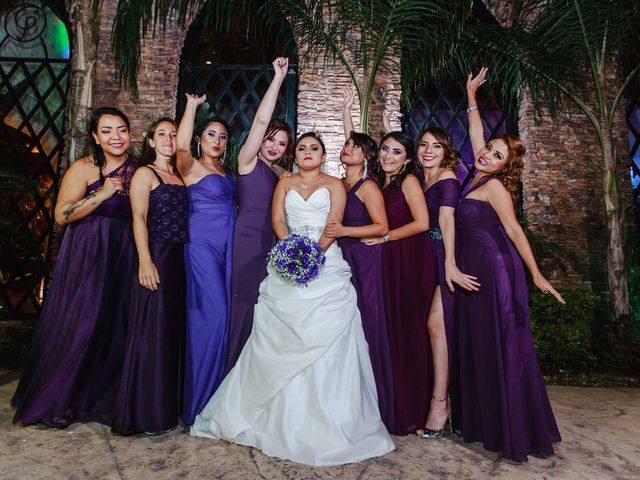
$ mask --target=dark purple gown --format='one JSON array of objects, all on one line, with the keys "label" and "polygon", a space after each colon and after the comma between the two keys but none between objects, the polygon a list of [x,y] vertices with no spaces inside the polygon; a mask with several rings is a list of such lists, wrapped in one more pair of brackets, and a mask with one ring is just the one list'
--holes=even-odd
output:
[{"label": "dark purple gown", "polygon": [[[338,240],[343,256],[350,266],[352,273],[351,279],[357,293],[358,305],[361,314],[364,333],[369,347],[369,353],[376,383],[380,415],[388,430],[395,431],[393,391],[393,373],[384,307],[382,265],[382,253],[383,245],[366,245],[358,238],[343,237]],[[343,220],[344,226],[359,226],[370,225],[372,221],[364,204],[355,194],[365,181],[361,179],[348,191]]]},{"label": "dark purple gown", "polygon": [[[104,177],[118,177],[123,180],[124,192],[113,196],[84,218],[69,224],[64,235],[49,291],[41,313],[29,353],[18,386],[11,403],[17,407],[13,423],[32,424],[39,422],[56,427],[65,427],[75,422],[95,421],[110,425],[113,413],[123,360],[135,251],[131,226],[131,210],[128,191],[135,166],[134,158],[129,157],[123,164]],[[100,180],[87,187],[85,196],[101,189]]]},{"label": "dark purple gown", "polygon": [[159,432],[176,427],[182,404],[182,391],[181,386],[184,349],[184,336],[186,311],[185,306],[186,293],[183,251],[184,243],[188,241],[188,198],[185,185],[165,184],[156,171],[150,167],[160,184],[150,192],[147,219],[150,255],[160,277],[157,291],[151,291],[139,284],[137,276],[137,262],[134,268],[134,280],[122,378],[118,394],[112,426],[114,432],[125,434],[141,432]]},{"label": "dark purple gown", "polygon": [[463,195],[456,212],[457,243],[456,250],[457,264],[461,271],[477,277],[481,286],[478,292],[459,291],[456,297],[456,320],[458,332],[458,361],[457,369],[459,394],[452,398],[453,419],[466,442],[481,441],[487,450],[502,452],[502,457],[525,462],[528,454],[552,455],[554,451],[552,443],[561,439],[537,361],[532,336],[528,305],[528,292],[523,265],[515,247],[505,231],[498,216],[489,203],[465,197],[471,192],[489,181],[498,179],[490,176],[480,181]]},{"label": "dark purple gown", "polygon": [[[413,433],[424,426],[430,403],[433,386],[433,364],[427,325],[428,313],[436,284],[435,270],[431,240],[426,234],[422,233],[400,240],[391,241],[383,245],[383,270],[385,310],[393,368],[394,387],[395,433],[403,435]],[[382,191],[390,230],[400,227],[413,221],[410,209],[401,188],[393,193],[388,185]]]},{"label": "dark purple gown", "polygon": [[276,238],[272,228],[271,207],[273,195],[278,178],[272,169],[258,158],[254,171],[248,174],[238,176],[239,210],[235,229],[232,266],[232,294],[226,372],[230,371],[235,364],[252,330],[254,306],[258,300],[260,282],[266,277],[267,254],[276,243]]},{"label": "dark purple gown", "polygon": [[425,193],[425,199],[428,207],[430,228],[428,232],[432,243],[437,279],[437,283],[440,287],[440,293],[443,307],[444,323],[447,341],[449,361],[450,365],[454,348],[452,341],[454,337],[453,327],[454,323],[454,295],[448,288],[445,277],[445,250],[439,223],[440,206],[456,208],[459,200],[460,192],[460,185],[458,179],[449,178],[435,182]]}]

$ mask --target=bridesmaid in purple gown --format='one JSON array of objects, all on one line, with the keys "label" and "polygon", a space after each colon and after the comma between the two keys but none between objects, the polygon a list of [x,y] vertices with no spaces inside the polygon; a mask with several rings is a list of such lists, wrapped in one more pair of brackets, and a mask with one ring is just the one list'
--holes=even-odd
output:
[{"label": "bridesmaid in purple gown", "polygon": [[184,244],[188,239],[188,200],[185,186],[175,169],[176,125],[172,119],[162,117],[151,125],[145,138],[138,169],[131,182],[131,200],[134,236],[138,253],[138,285],[133,288],[123,370],[111,431],[123,434],[161,432],[176,427],[182,403],[181,372],[183,365],[185,313],[185,276],[183,254]]},{"label": "bridesmaid in purple gown", "polygon": [[[185,258],[187,306],[186,351],[184,381],[184,400],[182,418],[186,425],[190,425],[220,384],[225,372],[231,287],[231,263],[233,235],[236,217],[237,191],[236,181],[230,170],[223,165],[222,158],[228,142],[228,128],[225,122],[218,118],[210,119],[194,132],[194,120],[197,107],[205,101],[206,96],[197,97],[187,94],[187,104],[177,132],[177,168],[187,187],[189,202],[189,241],[185,246]],[[191,155],[191,141],[194,133],[198,159]]]},{"label": "bridesmaid in purple gown", "polygon": [[232,294],[226,372],[230,371],[236,362],[252,329],[254,308],[259,294],[259,285],[266,276],[267,254],[277,241],[271,225],[271,203],[276,184],[283,173],[291,170],[293,159],[292,147],[293,143],[290,129],[286,122],[271,118],[277,102],[279,90],[287,74],[288,68],[288,59],[278,58],[273,62],[274,77],[260,104],[246,140],[238,155],[238,184],[239,206],[234,238],[232,266]]},{"label": "bridesmaid in purple gown", "polygon": [[429,213],[430,227],[428,233],[431,238],[438,282],[430,309],[427,323],[433,356],[434,376],[434,386],[427,420],[424,428],[415,432],[424,439],[443,437],[447,421],[450,417],[450,406],[448,400],[449,363],[453,355],[453,320],[454,282],[467,290],[477,290],[478,285],[474,277],[461,273],[455,262],[455,227],[454,212],[459,200],[460,188],[456,175],[458,153],[453,147],[451,139],[445,131],[438,127],[432,127],[422,132],[419,136],[417,155],[424,179],[425,197]]},{"label": "bridesmaid in purple gown", "polygon": [[131,275],[135,253],[131,229],[131,209],[129,199],[129,185],[135,169],[135,160],[126,154],[130,144],[129,120],[116,108],[105,107],[95,110],[90,121],[91,143],[94,155],[74,161],[64,176],[55,208],[55,221],[60,224],[68,224],[62,243],[48,294],[40,316],[31,348],[12,402],[17,407],[14,423],[31,424],[39,422],[56,427],[65,427],[75,422],[95,421],[110,425],[114,408],[124,352],[129,300],[132,287]]},{"label": "bridesmaid in purple gown", "polygon": [[429,226],[429,216],[422,189],[415,175],[415,151],[411,139],[401,132],[390,132],[383,138],[375,171],[375,178],[382,189],[389,226],[388,235],[362,240],[369,245],[383,244],[383,276],[385,309],[393,368],[395,423],[395,433],[403,435],[413,433],[424,425],[432,388],[432,377],[431,352],[427,327],[427,317],[436,284],[431,240],[425,233]]},{"label": "bridesmaid in purple gown", "polygon": [[457,238],[456,255],[460,269],[477,277],[481,285],[478,292],[460,292],[456,297],[456,319],[458,326],[459,395],[453,399],[454,420],[466,442],[481,441],[487,450],[500,452],[504,458],[525,462],[528,454],[549,455],[554,454],[553,443],[561,440],[537,361],[532,337],[528,306],[527,284],[524,273],[523,260],[531,272],[534,284],[545,293],[553,294],[561,304],[564,300],[540,273],[526,237],[516,218],[513,204],[516,199],[525,150],[519,138],[505,135],[485,143],[481,118],[477,108],[475,92],[485,80],[486,69],[482,69],[478,76],[467,80],[469,107],[469,132],[476,158],[474,163],[477,173],[468,190],[464,193],[456,212]]}]

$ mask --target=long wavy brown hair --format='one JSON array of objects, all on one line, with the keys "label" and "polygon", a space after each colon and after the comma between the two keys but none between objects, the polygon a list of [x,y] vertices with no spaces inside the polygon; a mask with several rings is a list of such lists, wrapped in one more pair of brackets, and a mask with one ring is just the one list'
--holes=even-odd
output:
[{"label": "long wavy brown hair", "polygon": [[444,157],[441,164],[441,168],[449,169],[455,173],[458,171],[458,161],[459,153],[453,145],[452,139],[446,131],[440,127],[431,127],[425,129],[419,134],[417,144],[419,149],[419,145],[425,134],[430,133],[441,144],[444,149]]},{"label": "long wavy brown hair", "polygon": [[[145,135],[143,142],[142,151],[137,163],[137,167],[148,165],[154,162],[156,158],[156,153],[154,148],[150,146],[149,140],[152,140],[160,124],[165,122],[170,124],[177,128],[177,124],[172,118],[166,117],[161,117],[150,125]],[[174,155],[170,162],[174,170],[177,171],[176,166],[176,156]]]},{"label": "long wavy brown hair", "polygon": [[513,203],[517,202],[519,195],[519,186],[524,163],[523,158],[526,152],[526,148],[519,137],[504,134],[496,138],[504,141],[507,147],[508,151],[507,163],[497,174],[511,195]]},{"label": "long wavy brown hair", "polygon": [[263,141],[272,137],[279,131],[283,131],[286,132],[288,144],[283,156],[279,159],[273,162],[275,165],[279,166],[285,170],[291,172],[294,160],[294,139],[292,135],[290,126],[284,120],[278,119],[272,119],[269,124],[263,138]]}]

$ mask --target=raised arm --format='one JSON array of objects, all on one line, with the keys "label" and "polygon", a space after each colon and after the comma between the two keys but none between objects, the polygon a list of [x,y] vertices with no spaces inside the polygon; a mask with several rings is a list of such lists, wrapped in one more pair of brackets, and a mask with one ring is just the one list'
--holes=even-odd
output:
[{"label": "raised arm", "polygon": [[177,167],[179,172],[183,177],[187,175],[194,164],[195,160],[191,154],[191,142],[194,130],[194,124],[197,107],[206,101],[206,95],[198,96],[186,93],[187,103],[178,128],[176,137],[177,157]]},{"label": "raised arm", "polygon": [[101,189],[85,196],[86,189],[91,179],[89,177],[93,174],[95,169],[90,159],[83,158],[73,163],[64,176],[59,192],[54,212],[55,221],[61,225],[76,221],[86,217],[105,201],[112,197],[117,192],[123,190],[122,180],[115,178],[106,178]]},{"label": "raised arm", "polygon": [[149,198],[154,180],[154,175],[148,168],[144,167],[139,169],[134,175],[131,183],[130,192],[130,198],[132,213],[134,238],[139,260],[139,281],[142,286],[152,291],[156,291],[160,280],[158,272],[152,260],[149,248],[147,221]]},{"label": "raised arm", "polygon": [[251,173],[255,167],[257,156],[261,146],[270,121],[272,117],[277,101],[279,90],[287,74],[288,68],[288,59],[280,57],[273,61],[274,75],[273,79],[262,99],[253,121],[250,131],[238,155],[238,172],[242,175]]},{"label": "raised arm", "polygon": [[355,99],[355,94],[353,88],[350,86],[342,88],[343,101],[342,108],[342,117],[345,140],[349,139],[351,133],[355,131],[351,114],[351,110]]},{"label": "raised arm", "polygon": [[272,228],[278,240],[281,240],[289,236],[289,232],[286,223],[285,200],[285,196],[287,192],[287,187],[288,177],[282,177],[276,186],[272,202]]},{"label": "raised arm", "polygon": [[534,284],[544,293],[550,293],[561,303],[565,303],[562,297],[544,277],[539,270],[529,243],[524,232],[517,219],[511,196],[505,187],[497,180],[492,180],[487,183],[485,187],[487,191],[487,198],[490,204],[497,214],[507,234],[515,246],[523,261],[531,273],[533,278]]},{"label": "raised arm", "polygon": [[475,78],[469,73],[466,84],[468,101],[468,114],[469,134],[475,158],[480,150],[485,146],[486,142],[484,136],[484,129],[478,107],[476,96],[477,89],[486,82],[486,76],[487,68],[483,67]]},{"label": "raised arm", "polygon": [[[327,186],[330,192],[330,209],[327,221],[327,225],[336,222],[342,223],[346,201],[346,193],[343,185],[341,181],[335,178],[330,178]],[[322,248],[326,252],[330,246],[335,240],[335,237],[327,236],[326,227],[318,241],[318,243]]]}]

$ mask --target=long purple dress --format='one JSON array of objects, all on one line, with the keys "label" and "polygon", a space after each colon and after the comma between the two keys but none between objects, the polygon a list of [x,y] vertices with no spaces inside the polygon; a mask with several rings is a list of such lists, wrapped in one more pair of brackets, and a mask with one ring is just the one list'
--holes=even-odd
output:
[{"label": "long purple dress", "polygon": [[[433,372],[432,357],[427,326],[428,313],[436,284],[436,279],[431,240],[425,233],[399,240],[391,241],[385,244],[383,250],[383,272],[385,309],[393,369],[394,387],[395,433],[402,435],[412,433],[424,426],[433,388]],[[401,188],[394,192],[387,186],[382,190],[390,230],[400,227],[414,221]]]},{"label": "long purple dress", "polygon": [[487,182],[498,178],[489,176],[480,181],[463,195],[456,212],[457,232],[456,259],[461,271],[478,277],[481,286],[478,292],[461,291],[456,296],[456,320],[458,331],[458,360],[459,394],[452,398],[453,418],[466,442],[481,441],[487,450],[502,452],[503,457],[526,462],[528,454],[552,455],[554,451],[552,443],[561,439],[546,391],[533,343],[529,314],[527,286],[523,265],[515,247],[505,231],[498,216],[489,203],[465,197]]},{"label": "long purple dress", "polygon": [[183,420],[186,425],[190,425],[218,387],[225,373],[231,287],[231,273],[232,243],[236,217],[237,189],[236,178],[226,169],[226,176],[209,174],[187,188],[189,199],[189,242],[184,247],[187,293],[186,359],[185,364]]},{"label": "long purple dress", "polygon": [[425,191],[425,199],[428,207],[430,228],[428,232],[432,242],[436,273],[441,296],[444,316],[444,323],[448,349],[449,365],[453,358],[454,346],[452,342],[454,335],[453,329],[454,323],[454,295],[448,288],[445,277],[445,250],[439,223],[439,212],[441,206],[456,208],[459,200],[460,192],[460,185],[458,179],[448,178],[436,182]]},{"label": "long purple dress", "polygon": [[278,178],[274,171],[262,160],[258,159],[252,172],[238,177],[239,208],[234,237],[232,268],[232,295],[226,372],[230,371],[235,364],[252,330],[254,307],[258,299],[260,282],[266,277],[267,254],[276,243],[276,238],[272,229],[271,208],[273,195]]},{"label": "long purple dress", "polygon": [[[393,373],[384,307],[382,264],[382,245],[366,245],[358,238],[343,237],[338,240],[344,259],[349,263],[352,273],[351,279],[356,291],[365,337],[369,346],[369,353],[375,379],[381,418],[389,431],[395,431],[393,388]],[[356,194],[365,180],[361,179],[348,191],[343,220],[345,226],[359,226],[370,225],[372,222],[365,205]]]},{"label": "long purple dress", "polygon": [[112,426],[114,433],[129,434],[146,431],[157,432],[176,427],[182,404],[182,390],[181,386],[184,350],[185,308],[185,274],[183,254],[184,243],[188,241],[188,200],[186,188],[182,185],[166,184],[154,169],[146,167],[152,170],[160,184],[150,192],[147,219],[150,256],[161,278],[156,291],[151,291],[140,285],[137,279],[137,264],[134,268],[135,284],[133,288],[123,370]]},{"label": "long purple dress", "polygon": [[[32,424],[39,422],[56,427],[65,427],[75,422],[95,421],[110,425],[114,408],[123,360],[130,294],[132,287],[132,271],[135,253],[131,225],[131,210],[128,191],[135,166],[134,158],[129,157],[122,165],[105,176],[123,179],[124,191],[105,201],[86,217],[69,224],[64,235],[49,291],[40,316],[33,341],[18,386],[11,403],[17,407],[13,423]],[[85,196],[102,189],[99,180],[87,187]]]}]

